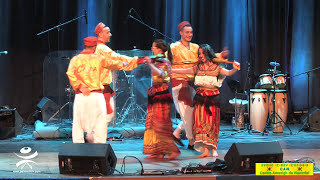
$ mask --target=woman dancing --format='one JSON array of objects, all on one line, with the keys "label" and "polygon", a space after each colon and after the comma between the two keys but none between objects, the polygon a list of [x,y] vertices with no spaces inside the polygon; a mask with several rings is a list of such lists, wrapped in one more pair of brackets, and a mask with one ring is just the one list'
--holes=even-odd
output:
[{"label": "woman dancing", "polygon": [[[143,153],[151,156],[146,157],[149,159],[154,158],[161,159],[165,157],[163,156],[168,156],[168,159],[174,159],[181,154],[180,152],[177,146],[176,146],[172,137],[173,130],[171,118],[171,105],[173,101],[171,95],[169,91],[169,86],[171,70],[171,64],[169,60],[172,57],[169,44],[167,44],[164,40],[158,39],[153,42],[152,47],[153,54],[155,55],[153,59],[148,59],[147,62],[152,71],[152,87],[148,89],[148,107],[145,126],[144,140]],[[167,53],[169,59],[165,58]]]},{"label": "woman dancing", "polygon": [[187,69],[172,69],[172,72],[176,73],[185,74],[195,74],[195,85],[198,86],[193,102],[194,109],[193,114],[194,118],[193,129],[193,135],[195,136],[195,140],[194,149],[200,152],[204,152],[197,157],[201,158],[211,156],[210,152],[212,151],[212,157],[218,157],[217,149],[217,145],[219,140],[220,122],[220,110],[219,89],[221,86],[223,78],[219,78],[219,75],[228,76],[232,75],[240,69],[240,64],[234,60],[233,65],[233,70],[228,70],[222,67],[218,64],[219,60],[216,56],[212,48],[207,44],[200,45],[198,52],[199,61],[196,65]]}]

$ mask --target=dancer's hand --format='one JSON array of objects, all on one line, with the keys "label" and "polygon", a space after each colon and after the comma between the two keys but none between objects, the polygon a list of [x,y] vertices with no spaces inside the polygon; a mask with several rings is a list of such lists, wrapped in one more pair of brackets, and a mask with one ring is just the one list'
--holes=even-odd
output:
[{"label": "dancer's hand", "polygon": [[221,53],[221,58],[226,59],[228,58],[226,57],[230,54],[229,53],[228,47],[224,47],[224,49]]},{"label": "dancer's hand", "polygon": [[90,91],[87,86],[81,86],[79,90],[80,90],[81,93],[85,96],[89,96],[90,95]]},{"label": "dancer's hand", "polygon": [[148,57],[145,59],[148,64],[150,64],[152,61],[152,59],[151,59]]},{"label": "dancer's hand", "polygon": [[240,63],[234,60],[233,65],[233,69],[235,69],[239,71],[240,69]]},{"label": "dancer's hand", "polygon": [[138,66],[139,64],[143,64],[147,62],[146,59],[149,57],[145,56],[143,57],[138,58],[137,62]]},{"label": "dancer's hand", "polygon": [[123,62],[123,67],[125,67],[129,65],[128,62],[124,61]]}]

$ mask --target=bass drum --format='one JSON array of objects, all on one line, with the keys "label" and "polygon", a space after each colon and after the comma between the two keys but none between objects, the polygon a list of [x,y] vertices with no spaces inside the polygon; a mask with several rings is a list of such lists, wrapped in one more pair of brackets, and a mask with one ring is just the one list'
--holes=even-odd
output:
[{"label": "bass drum", "polygon": [[252,129],[260,131],[263,132],[267,121],[268,115],[268,98],[267,93],[269,92],[265,89],[250,89],[250,124],[252,125]]}]

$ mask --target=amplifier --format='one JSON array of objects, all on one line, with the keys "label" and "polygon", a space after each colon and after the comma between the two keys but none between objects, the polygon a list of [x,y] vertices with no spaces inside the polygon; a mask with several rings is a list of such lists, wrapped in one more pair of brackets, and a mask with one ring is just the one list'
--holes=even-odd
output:
[{"label": "amplifier", "polygon": [[16,108],[12,109],[0,109],[0,139],[5,139],[13,137],[14,137],[22,132],[21,131],[23,122],[23,120],[22,118],[16,110]]}]

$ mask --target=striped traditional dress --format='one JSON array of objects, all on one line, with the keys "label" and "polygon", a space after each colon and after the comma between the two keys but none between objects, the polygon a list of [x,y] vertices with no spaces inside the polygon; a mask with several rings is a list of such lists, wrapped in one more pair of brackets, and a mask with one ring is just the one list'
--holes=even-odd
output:
[{"label": "striped traditional dress", "polygon": [[220,111],[219,88],[221,86],[223,79],[218,78],[221,68],[218,64],[211,62],[207,65],[200,63],[193,67],[196,73],[195,80],[195,85],[198,86],[193,102],[194,106],[193,117],[194,115],[193,133],[195,137],[195,143],[194,147],[197,151],[204,152],[204,145],[208,145],[209,150],[217,149],[217,145],[219,140],[220,120]]},{"label": "striped traditional dress", "polygon": [[175,144],[172,137],[173,130],[171,118],[171,105],[173,101],[172,96],[169,91],[169,84],[170,79],[168,71],[171,70],[170,62],[166,59],[163,59],[163,61],[158,61],[153,64],[158,68],[161,69],[165,72],[165,77],[163,78],[153,75],[152,78],[153,82],[152,87],[148,89],[148,107],[145,126],[143,154],[153,155],[157,155],[161,154],[165,155],[169,155],[173,152],[179,153],[180,152],[178,148]]}]

